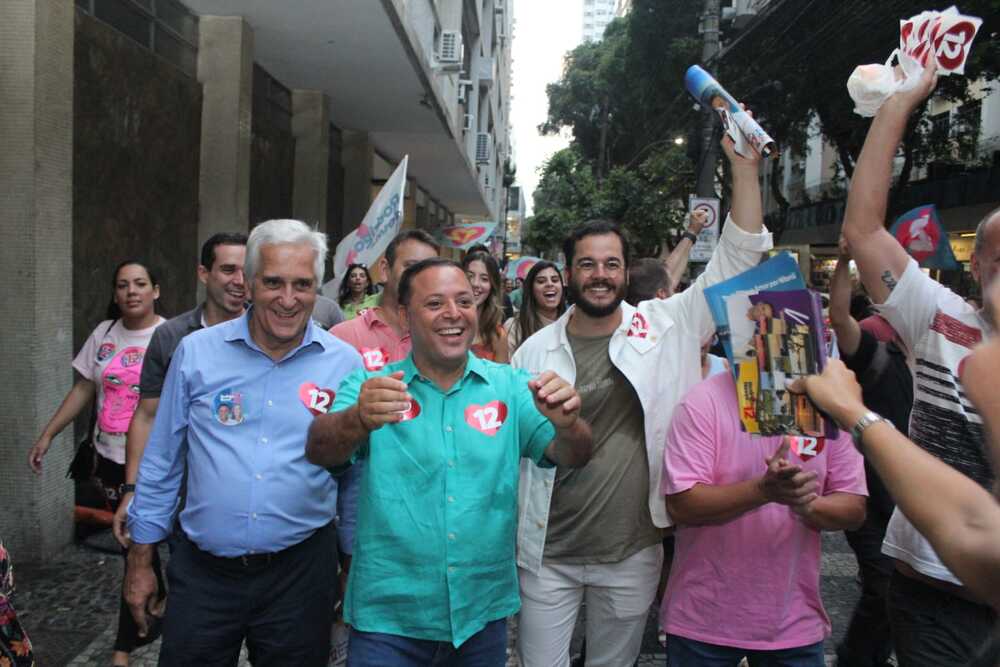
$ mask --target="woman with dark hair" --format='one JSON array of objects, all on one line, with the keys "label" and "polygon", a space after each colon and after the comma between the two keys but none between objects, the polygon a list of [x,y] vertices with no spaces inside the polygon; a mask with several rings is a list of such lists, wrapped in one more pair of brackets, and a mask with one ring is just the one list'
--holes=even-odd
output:
[{"label": "woman with dark hair", "polygon": [[500,271],[498,263],[491,255],[481,252],[476,252],[465,255],[462,264],[471,284],[478,312],[479,328],[472,346],[472,352],[478,357],[502,363],[509,363],[509,354],[505,331],[502,326],[503,313]]},{"label": "woman with dark hair", "polygon": [[345,320],[353,319],[359,312],[378,304],[378,297],[368,269],[364,264],[355,263],[348,266],[345,277],[341,283],[337,300],[343,312]]},{"label": "woman with dark hair", "polygon": [[[155,329],[165,320],[154,311],[160,288],[156,276],[143,262],[127,260],[116,267],[112,275],[111,296],[105,320],[97,326],[73,361],[73,367],[80,376],[29,452],[29,464],[36,474],[41,474],[43,460],[54,438],[94,401],[90,438],[94,448],[93,457],[79,457],[86,462],[84,475],[95,477],[103,489],[111,512],[115,512],[123,491],[126,435],[132,415],[139,403],[139,383],[144,354]],[[140,641],[132,616],[122,598],[119,613],[118,634],[114,646],[113,665],[127,665],[129,655],[134,648],[155,639],[152,632]],[[157,558],[154,565],[161,591],[165,591]]]},{"label": "woman with dark hair", "polygon": [[558,268],[553,262],[539,261],[527,273],[522,290],[522,304],[519,312],[504,323],[504,329],[507,335],[509,353],[511,357],[521,343],[541,328],[553,322],[564,313],[567,307],[565,292],[562,276]]}]

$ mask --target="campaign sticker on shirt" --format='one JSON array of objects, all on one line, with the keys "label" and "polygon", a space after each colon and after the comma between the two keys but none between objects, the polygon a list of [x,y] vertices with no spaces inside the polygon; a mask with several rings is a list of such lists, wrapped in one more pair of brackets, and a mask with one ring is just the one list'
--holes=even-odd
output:
[{"label": "campaign sticker on shirt", "polygon": [[322,388],[311,382],[301,384],[299,391],[299,395],[300,399],[309,411],[315,415],[326,414],[332,406],[335,395],[335,391],[328,388]]},{"label": "campaign sticker on shirt", "polygon": [[376,371],[380,370],[388,363],[389,355],[386,349],[382,347],[373,348],[363,347],[359,350],[362,356],[365,369],[369,371]]},{"label": "campaign sticker on shirt", "polygon": [[108,342],[100,345],[96,357],[98,362],[102,362],[112,357],[115,351],[116,347],[114,343]]},{"label": "campaign sticker on shirt", "polygon": [[496,400],[484,405],[471,404],[464,411],[465,420],[468,425],[485,435],[494,436],[502,426],[507,416],[507,407],[505,403]]},{"label": "campaign sticker on shirt", "polygon": [[227,388],[217,394],[213,401],[213,413],[218,422],[226,426],[234,426],[243,423],[245,417],[242,397],[242,393],[231,388]]},{"label": "campaign sticker on shirt", "polygon": [[801,436],[789,436],[790,448],[802,461],[807,461],[819,455],[823,450],[825,446],[825,438],[821,437]]},{"label": "campaign sticker on shirt", "polygon": [[416,401],[411,399],[408,407],[405,411],[401,412],[401,418],[400,423],[414,419],[420,414],[421,410],[420,406]]},{"label": "campaign sticker on shirt", "polygon": [[630,322],[627,336],[630,337],[647,338],[649,333],[649,326],[645,317],[637,311]]}]

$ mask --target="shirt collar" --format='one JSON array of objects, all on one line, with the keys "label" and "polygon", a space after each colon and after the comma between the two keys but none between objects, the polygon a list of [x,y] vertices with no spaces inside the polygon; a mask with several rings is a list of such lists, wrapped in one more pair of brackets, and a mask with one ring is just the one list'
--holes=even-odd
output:
[{"label": "shirt collar", "polygon": [[[571,317],[576,308],[576,305],[571,305],[562,316],[561,316],[552,324],[547,326],[557,327],[553,331],[557,334],[550,339],[548,349],[550,351],[554,351],[560,348],[570,348],[570,344],[568,336],[568,325]],[[622,320],[616,329],[612,334],[613,336],[621,333],[627,333],[635,308],[623,300],[618,308],[622,311]]]},{"label": "shirt collar", "polygon": [[[226,342],[242,341],[252,349],[263,352],[253,339],[249,330],[249,323],[254,308],[251,304],[241,316],[231,321],[231,326],[225,336]],[[288,359],[302,349],[314,343],[326,350],[329,346],[330,340],[316,334],[317,328],[310,316],[307,321],[302,341],[297,347],[283,357]]]},{"label": "shirt collar", "polygon": [[[474,374],[487,384],[491,383],[490,382],[486,369],[485,361],[475,356],[471,351],[467,353],[467,359],[464,371],[462,377],[453,387],[453,389],[463,384],[470,374]],[[408,384],[417,376],[423,377],[413,361],[413,355],[411,351],[400,363],[398,370],[403,371],[404,375],[402,381]]]}]

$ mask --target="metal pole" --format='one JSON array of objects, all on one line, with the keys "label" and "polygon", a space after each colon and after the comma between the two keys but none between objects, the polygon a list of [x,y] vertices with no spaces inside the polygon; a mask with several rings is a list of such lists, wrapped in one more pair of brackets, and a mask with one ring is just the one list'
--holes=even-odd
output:
[{"label": "metal pole", "polygon": [[[714,140],[714,127],[717,122],[711,109],[702,108],[702,119],[701,146],[696,192],[701,197],[715,197],[715,169],[718,156],[718,146]],[[705,0],[701,22],[703,37],[702,67],[714,75],[716,70],[710,63],[720,49],[719,34],[720,10],[720,0]]]}]

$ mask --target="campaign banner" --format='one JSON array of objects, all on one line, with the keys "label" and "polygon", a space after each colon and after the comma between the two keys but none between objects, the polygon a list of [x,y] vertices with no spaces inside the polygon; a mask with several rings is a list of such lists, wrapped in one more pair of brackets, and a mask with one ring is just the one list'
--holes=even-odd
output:
[{"label": "campaign banner", "polygon": [[703,210],[708,217],[709,224],[701,230],[690,252],[690,261],[697,262],[708,262],[713,254],[718,243],[720,228],[720,202],[718,198],[703,198],[693,196],[689,198],[689,211]]},{"label": "campaign banner", "polygon": [[499,223],[493,222],[482,222],[457,225],[445,227],[439,231],[438,236],[443,246],[465,250],[476,244],[486,244],[496,231]]},{"label": "campaign banner", "polygon": [[532,256],[526,256],[509,261],[506,268],[505,277],[512,279],[520,278],[524,279],[529,271],[538,262],[543,260],[541,258]]},{"label": "campaign banner", "polygon": [[947,270],[958,270],[960,266],[956,259],[938,216],[935,205],[931,204],[917,207],[901,215],[891,227],[890,232],[910,255],[924,268]]},{"label": "campaign banner", "polygon": [[336,248],[333,266],[334,276],[322,289],[327,296],[335,297],[349,265],[355,263],[372,266],[383,253],[391,240],[395,237],[402,225],[408,161],[408,156],[404,156],[401,162],[380,191],[364,217],[359,227],[345,237]]}]

